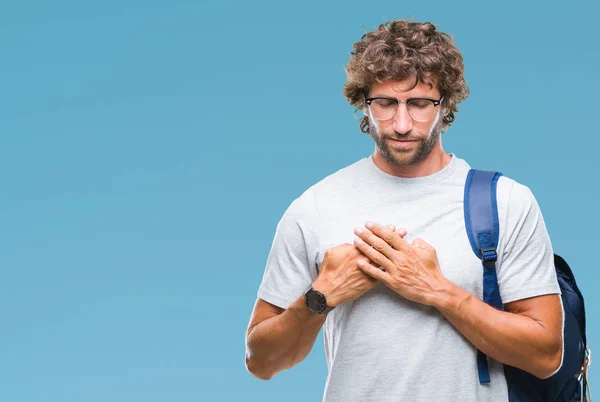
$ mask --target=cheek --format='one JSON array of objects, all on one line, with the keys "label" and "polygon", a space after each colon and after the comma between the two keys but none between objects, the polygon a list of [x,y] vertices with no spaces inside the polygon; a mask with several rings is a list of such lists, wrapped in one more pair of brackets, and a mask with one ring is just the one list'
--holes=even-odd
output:
[{"label": "cheek", "polygon": [[[382,123],[375,119],[369,119],[369,122],[375,133],[377,134],[381,133],[382,125],[380,124]],[[382,128],[385,130],[385,127]]]},{"label": "cheek", "polygon": [[438,123],[440,119],[441,114],[439,111],[435,116],[435,117],[431,122],[427,124],[427,132],[429,137]]},{"label": "cheek", "polygon": [[430,123],[432,124],[428,124],[427,123],[426,128],[424,128],[422,132],[427,134],[428,137],[432,134],[433,130],[435,127],[435,122]]}]

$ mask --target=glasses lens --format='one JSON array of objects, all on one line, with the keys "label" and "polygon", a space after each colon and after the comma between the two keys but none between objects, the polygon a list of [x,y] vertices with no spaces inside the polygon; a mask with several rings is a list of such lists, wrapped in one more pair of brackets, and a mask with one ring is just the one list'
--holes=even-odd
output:
[{"label": "glasses lens", "polygon": [[435,109],[435,105],[431,101],[427,100],[420,100],[416,99],[412,100],[408,103],[408,112],[412,119],[416,121],[427,121],[431,119],[433,115]]},{"label": "glasses lens", "polygon": [[398,107],[398,103],[394,100],[384,99],[375,99],[371,102],[370,109],[371,113],[376,119],[381,120],[387,120],[393,118],[395,114]]}]

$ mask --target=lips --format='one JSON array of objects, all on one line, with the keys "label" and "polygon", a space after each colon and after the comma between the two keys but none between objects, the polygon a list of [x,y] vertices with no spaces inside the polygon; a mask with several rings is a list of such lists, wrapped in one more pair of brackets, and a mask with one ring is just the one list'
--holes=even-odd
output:
[{"label": "lips", "polygon": [[407,140],[403,139],[401,140],[390,138],[389,139],[391,145],[397,149],[401,149],[405,148],[407,149],[412,147],[412,143],[416,141],[414,140]]}]

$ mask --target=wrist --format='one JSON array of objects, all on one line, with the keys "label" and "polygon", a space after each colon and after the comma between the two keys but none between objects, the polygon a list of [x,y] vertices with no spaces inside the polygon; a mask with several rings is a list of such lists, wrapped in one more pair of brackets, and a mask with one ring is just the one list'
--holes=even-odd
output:
[{"label": "wrist", "polygon": [[300,323],[310,322],[314,320],[319,320],[325,317],[310,310],[306,302],[304,293],[295,303],[290,306],[288,310],[292,313],[294,320]]},{"label": "wrist", "polygon": [[432,305],[442,313],[451,311],[455,311],[461,308],[461,307],[467,300],[470,294],[451,281],[445,279],[441,287],[436,292],[433,298]]},{"label": "wrist", "polygon": [[311,289],[312,289],[320,293],[325,297],[327,306],[332,308],[337,306],[338,304],[333,293],[330,285],[322,277],[320,278],[318,277],[312,285]]},{"label": "wrist", "polygon": [[323,299],[326,308],[332,309],[338,305],[332,291],[332,289],[325,281],[317,279],[311,286],[311,290],[320,294]]}]

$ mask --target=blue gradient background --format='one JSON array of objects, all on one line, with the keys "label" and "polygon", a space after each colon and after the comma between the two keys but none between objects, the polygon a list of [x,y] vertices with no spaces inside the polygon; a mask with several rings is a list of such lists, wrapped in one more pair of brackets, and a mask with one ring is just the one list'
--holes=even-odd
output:
[{"label": "blue gradient background", "polygon": [[[0,401],[320,401],[327,372],[321,334],[307,360],[267,382],[252,377],[244,367],[244,335],[277,223],[287,206],[310,185],[373,151],[372,141],[362,134],[341,92],[351,45],[365,32],[390,19],[411,17],[435,23],[453,36],[464,57],[471,95],[461,106],[455,123],[443,138],[445,149],[467,160],[474,167],[499,170],[531,188],[540,204],[555,250],[572,265],[587,302],[589,344],[597,346],[599,293],[597,188],[598,118],[598,7],[590,1],[516,1],[492,3],[430,1],[412,4],[394,1],[295,2],[189,1],[108,1],[93,3],[70,1],[3,1],[0,7],[0,174]],[[592,366],[591,383],[600,386],[597,368]]]}]

